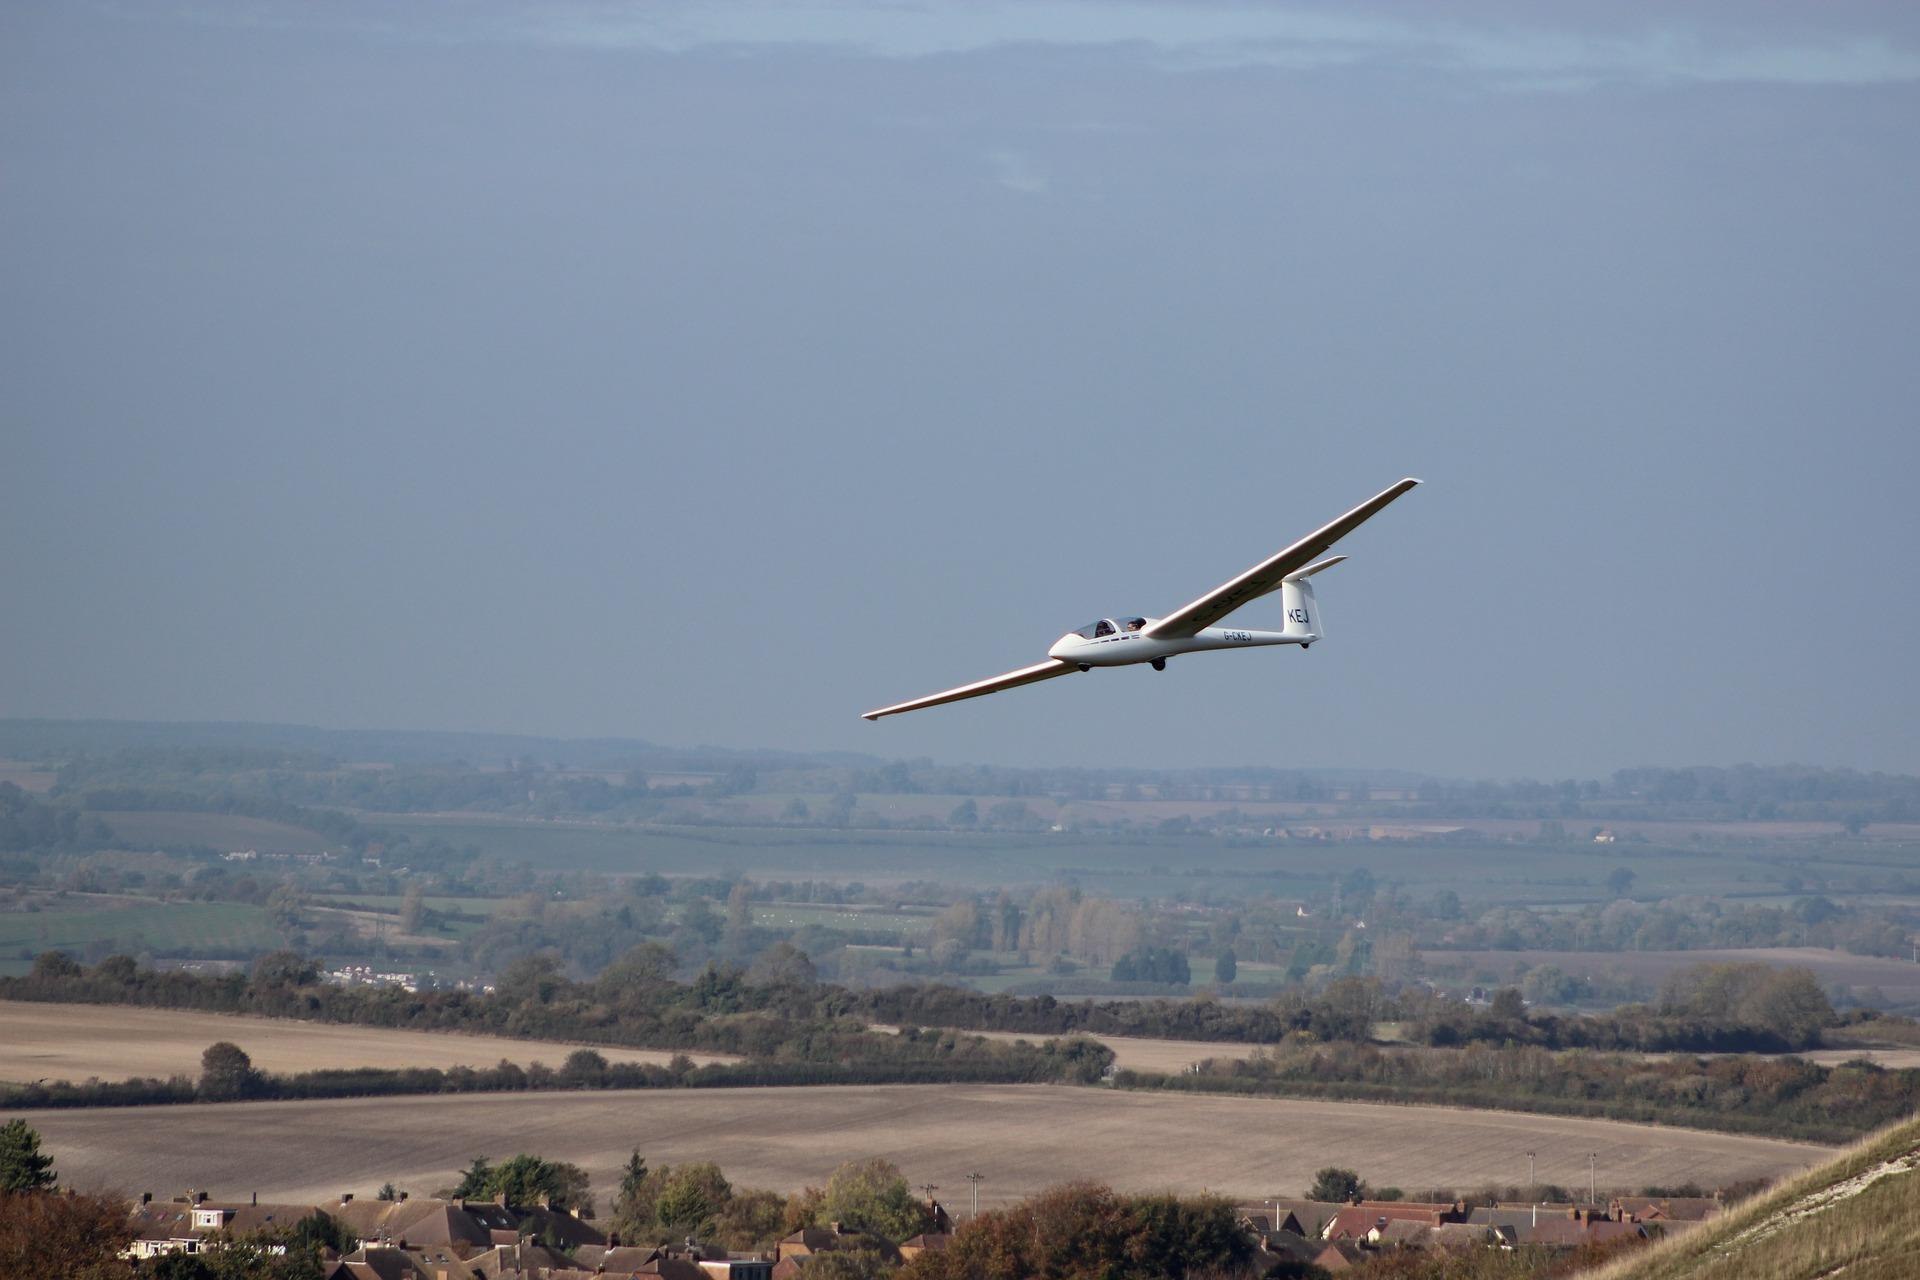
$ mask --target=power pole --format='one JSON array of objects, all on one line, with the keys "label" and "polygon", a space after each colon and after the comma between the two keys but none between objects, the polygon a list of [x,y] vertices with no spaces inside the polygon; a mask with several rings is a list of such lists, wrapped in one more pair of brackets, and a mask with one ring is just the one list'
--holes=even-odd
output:
[{"label": "power pole", "polygon": [[1534,1194],[1532,1189],[1538,1186],[1535,1172],[1536,1156],[1535,1151],[1530,1150],[1525,1153],[1529,1162],[1529,1173],[1528,1184],[1530,1197]]},{"label": "power pole", "polygon": [[1591,1205],[1597,1202],[1597,1193],[1595,1167],[1596,1167],[1597,1153],[1589,1152],[1590,1178],[1590,1189],[1589,1204]]},{"label": "power pole", "polygon": [[979,1184],[983,1179],[983,1175],[976,1171],[965,1175],[966,1180],[971,1184],[972,1202],[970,1220],[977,1219],[979,1211]]}]

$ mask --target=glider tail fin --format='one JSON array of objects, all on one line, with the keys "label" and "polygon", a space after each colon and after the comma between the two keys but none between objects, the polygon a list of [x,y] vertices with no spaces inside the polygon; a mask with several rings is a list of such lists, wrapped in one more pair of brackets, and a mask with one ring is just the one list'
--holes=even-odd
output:
[{"label": "glider tail fin", "polygon": [[1303,578],[1288,578],[1282,585],[1282,601],[1285,617],[1282,635],[1296,639],[1304,645],[1322,638],[1322,619],[1311,583]]},{"label": "glider tail fin", "polygon": [[1344,560],[1345,556],[1335,556],[1309,566],[1283,580],[1281,593],[1285,619],[1282,635],[1296,639],[1304,646],[1323,637],[1323,621],[1310,579],[1314,575]]}]

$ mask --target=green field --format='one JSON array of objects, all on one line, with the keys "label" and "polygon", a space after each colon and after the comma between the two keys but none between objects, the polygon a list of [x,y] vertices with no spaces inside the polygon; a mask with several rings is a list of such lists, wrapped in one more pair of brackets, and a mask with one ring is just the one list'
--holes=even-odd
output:
[{"label": "green field", "polygon": [[265,819],[217,813],[104,811],[97,814],[113,831],[121,847],[138,849],[167,848],[193,845],[213,848],[220,851],[254,850],[261,853],[319,853],[335,846],[317,832]]},{"label": "green field", "polygon": [[[443,913],[490,917],[517,900],[510,898],[438,897],[429,896],[422,899],[427,909]],[[320,893],[311,896],[310,901],[317,906],[341,908],[353,906],[374,910],[398,912],[405,901],[402,895],[351,893]]]},{"label": "green field", "polygon": [[930,914],[825,904],[755,904],[753,911],[754,923],[760,926],[779,929],[791,929],[812,926],[851,931],[893,931],[913,934],[927,931],[933,922]]},{"label": "green field", "polygon": [[169,903],[127,900],[103,908],[87,898],[71,899],[71,908],[55,903],[40,911],[12,911],[0,914],[0,972],[15,974],[27,972],[33,954],[52,949],[83,956],[90,944],[102,943],[113,951],[136,955],[144,951],[156,956],[260,952],[283,945],[282,937],[261,907],[226,903]]},{"label": "green field", "polygon": [[366,822],[545,870],[585,870],[616,874],[716,875],[886,883],[933,881],[982,889],[1065,881],[1098,893],[1125,898],[1284,897],[1321,892],[1355,867],[1366,867],[1381,885],[1398,883],[1417,895],[1472,884],[1476,900],[1523,904],[1579,904],[1610,899],[1604,878],[1617,866],[1634,870],[1636,895],[1779,893],[1785,877],[1804,871],[1811,862],[1771,846],[1768,850],[1666,849],[1648,845],[1437,843],[1408,841],[1326,844],[1198,836],[1109,836],[1082,833],[966,833],[749,827],[653,827],[365,814]]}]

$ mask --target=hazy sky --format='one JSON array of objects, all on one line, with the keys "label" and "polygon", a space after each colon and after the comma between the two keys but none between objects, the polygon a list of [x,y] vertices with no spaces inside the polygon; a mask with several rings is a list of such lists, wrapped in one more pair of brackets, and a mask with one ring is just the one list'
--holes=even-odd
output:
[{"label": "hazy sky", "polygon": [[[1920,515],[1920,8],[1890,5],[655,4],[14,3],[0,26],[0,715],[301,721],[334,726],[468,728],[1018,763],[1398,766],[1455,775],[1585,776],[1633,763],[1809,762],[1920,771]],[[1328,643],[1103,672],[869,725],[859,711],[1035,661],[1061,632],[1104,613],[1168,611],[1404,474],[1429,481],[1342,546],[1354,559],[1319,580]],[[1277,626],[1277,596],[1234,621]]]}]

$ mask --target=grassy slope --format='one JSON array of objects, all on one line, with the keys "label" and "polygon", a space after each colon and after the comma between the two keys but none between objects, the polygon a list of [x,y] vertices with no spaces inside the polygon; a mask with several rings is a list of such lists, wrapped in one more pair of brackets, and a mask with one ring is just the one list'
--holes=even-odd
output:
[{"label": "grassy slope", "polygon": [[1814,1280],[1841,1276],[1848,1280],[1903,1280],[1920,1275],[1920,1117],[1883,1131],[1700,1229],[1681,1235],[1589,1274],[1588,1280]]}]

